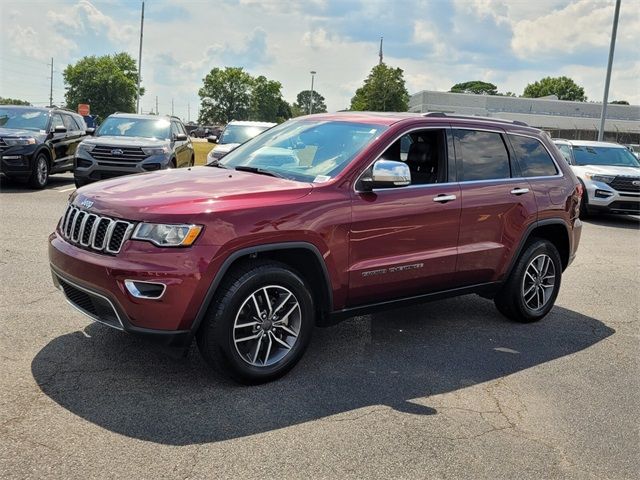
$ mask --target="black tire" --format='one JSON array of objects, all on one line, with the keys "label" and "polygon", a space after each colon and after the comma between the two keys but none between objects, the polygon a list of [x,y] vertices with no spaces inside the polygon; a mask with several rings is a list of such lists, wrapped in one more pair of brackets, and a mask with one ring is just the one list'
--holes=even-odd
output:
[{"label": "black tire", "polygon": [[192,155],[189,165],[189,167],[193,167],[195,164],[195,159]]},{"label": "black tire", "polygon": [[[562,272],[562,264],[560,256],[555,246],[547,240],[534,238],[529,241],[518,259],[510,275],[494,300],[496,307],[503,315],[511,320],[522,323],[528,323],[538,321],[548,314],[553,307],[560,288]],[[537,262],[534,267],[539,266],[540,260],[544,257],[548,258],[554,268],[551,274],[549,266],[546,271],[548,275],[542,270],[540,275],[527,274],[533,261]],[[538,308],[533,308],[536,304],[542,305]],[[549,288],[551,281],[553,286]]]},{"label": "black tire", "polygon": [[[243,384],[258,384],[274,380],[284,375],[297,364],[307,347],[315,324],[313,299],[310,290],[301,276],[285,264],[272,261],[251,261],[235,268],[225,277],[196,335],[199,351],[207,363],[221,375]],[[254,322],[262,317],[256,310],[266,306],[265,297],[258,293],[265,287],[276,289],[281,288],[283,293],[280,297],[271,297],[274,312],[285,295],[285,290],[293,295],[294,312],[291,316],[287,315],[285,326],[291,331],[297,330],[297,336],[290,335],[276,326],[278,318],[269,316],[258,325],[242,327],[248,318]],[[283,349],[274,339],[277,335],[291,346]],[[236,340],[255,336],[259,338],[240,343]],[[280,312],[290,308],[291,303],[284,304]],[[267,364],[271,357],[274,363]],[[270,342],[262,345],[262,340]],[[291,321],[294,316],[296,325]]]},{"label": "black tire", "polygon": [[49,164],[47,156],[43,153],[39,153],[36,157],[33,163],[32,167],[32,171],[28,181],[29,187],[36,189],[42,189],[47,186],[49,175]]},{"label": "black tire", "polygon": [[587,199],[587,192],[585,187],[581,200],[580,205],[579,218],[581,219],[585,219],[590,218],[591,214],[589,210]]}]

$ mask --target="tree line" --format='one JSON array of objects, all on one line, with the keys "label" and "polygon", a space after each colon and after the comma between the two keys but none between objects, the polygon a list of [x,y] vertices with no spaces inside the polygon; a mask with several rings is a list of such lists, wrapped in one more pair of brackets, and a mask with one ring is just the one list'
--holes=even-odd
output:
[{"label": "tree line", "polygon": [[[267,78],[263,75],[253,76],[240,67],[213,68],[203,79],[203,84],[198,93],[201,103],[198,121],[202,124],[224,124],[232,120],[249,120],[281,122],[290,118],[311,113],[322,113],[327,111],[325,99],[318,91],[303,90],[297,94],[296,101],[290,104],[283,98],[281,82]],[[87,103],[91,105],[91,113],[104,118],[115,111],[135,112],[138,74],[136,62],[129,54],[124,52],[111,55],[85,57],[65,68],[63,76],[66,89],[65,101],[68,108],[75,109],[78,104]],[[406,87],[403,70],[381,63],[374,66],[352,98],[348,109],[354,111],[408,111],[409,95]],[[546,77],[528,84],[520,96],[526,98],[536,98],[554,95],[561,100],[588,101],[583,88],[568,76]],[[454,84],[449,92],[485,95],[517,96],[512,92],[499,92],[495,84],[478,80],[473,80]],[[0,104],[29,105],[27,101],[0,97]],[[629,105],[626,100],[617,100],[609,103]],[[144,88],[140,88],[140,95],[144,95]]]}]

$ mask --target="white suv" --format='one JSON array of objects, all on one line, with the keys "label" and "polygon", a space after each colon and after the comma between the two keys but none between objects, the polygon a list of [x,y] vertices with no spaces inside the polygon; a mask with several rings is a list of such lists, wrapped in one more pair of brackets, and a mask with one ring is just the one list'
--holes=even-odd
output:
[{"label": "white suv", "polygon": [[571,167],[573,171],[585,187],[585,191],[582,198],[581,215],[585,216],[594,213],[607,213],[640,214],[640,162],[625,146],[614,143],[576,140],[553,139],[554,142]]},{"label": "white suv", "polygon": [[241,144],[260,134],[264,131],[276,125],[276,123],[267,122],[245,121],[231,121],[225,127],[219,138],[214,136],[208,137],[208,141],[219,145],[210,151],[207,157],[207,165],[218,160]]}]

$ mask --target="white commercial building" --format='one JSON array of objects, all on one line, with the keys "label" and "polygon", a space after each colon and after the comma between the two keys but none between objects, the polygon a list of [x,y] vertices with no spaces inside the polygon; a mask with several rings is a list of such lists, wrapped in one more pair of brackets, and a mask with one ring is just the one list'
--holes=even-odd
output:
[{"label": "white commercial building", "polygon": [[[443,112],[453,114],[487,116],[522,121],[529,125],[549,132],[551,136],[562,138],[596,140],[599,127],[602,103],[594,103],[556,100],[556,98],[527,98],[442,92],[425,90],[410,96],[409,112]],[[627,105],[609,104],[607,108],[607,119],[605,123],[605,140],[629,144],[640,144],[640,105]]]}]

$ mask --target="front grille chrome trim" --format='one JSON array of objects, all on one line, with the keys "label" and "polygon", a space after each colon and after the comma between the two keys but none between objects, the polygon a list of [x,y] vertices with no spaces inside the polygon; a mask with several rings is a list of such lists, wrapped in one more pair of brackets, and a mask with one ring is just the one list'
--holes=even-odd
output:
[{"label": "front grille chrome trim", "polygon": [[[121,250],[124,244],[130,237],[135,227],[135,223],[126,220],[103,217],[78,208],[70,204],[65,211],[59,224],[60,235],[68,241],[68,242],[87,249],[112,255],[118,254]],[[112,238],[115,229],[117,225],[126,225],[125,230],[119,243],[117,239],[114,242],[113,248],[111,248]],[[101,242],[97,242],[98,231],[100,224],[105,225],[106,221],[106,230]],[[90,225],[91,230],[88,234],[88,241],[83,241],[87,236],[85,231],[89,222],[90,217],[94,219]],[[121,232],[123,227],[120,227],[119,232]],[[78,230],[76,235],[76,227]]]}]

